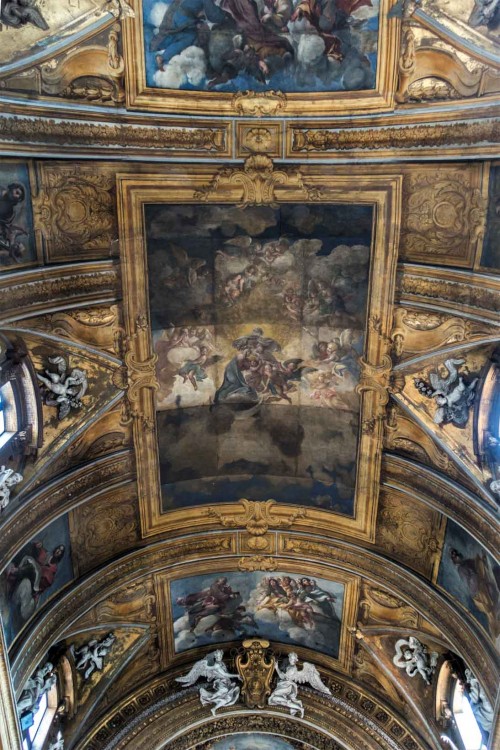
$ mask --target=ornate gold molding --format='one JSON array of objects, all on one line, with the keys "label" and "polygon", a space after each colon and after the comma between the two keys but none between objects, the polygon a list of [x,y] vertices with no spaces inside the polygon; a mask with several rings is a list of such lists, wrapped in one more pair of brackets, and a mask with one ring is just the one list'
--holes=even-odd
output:
[{"label": "ornate gold molding", "polygon": [[125,365],[114,384],[126,391],[125,399],[123,405],[123,415],[122,424],[128,424],[133,418],[141,423],[141,429],[150,432],[154,431],[155,427],[153,419],[145,413],[143,406],[143,389],[155,391],[159,386],[156,374],[156,363],[158,358],[156,354],[150,354],[149,347],[149,327],[147,315],[139,312],[135,319],[132,333],[126,335],[124,331],[117,332],[117,348],[125,350],[123,356]]},{"label": "ornate gold molding", "polygon": [[495,119],[487,119],[472,121],[462,121],[449,123],[400,125],[378,128],[360,128],[348,127],[340,129],[324,128],[312,128],[301,126],[290,126],[290,156],[303,152],[313,152],[326,153],[330,151],[390,151],[411,150],[436,149],[446,147],[474,147],[479,143],[489,143],[494,145],[500,143],[500,121]]},{"label": "ornate gold molding", "polygon": [[494,339],[500,335],[500,327],[460,317],[455,317],[444,313],[430,312],[425,310],[397,307],[394,313],[394,320],[391,335],[394,354],[399,358],[411,355],[424,354],[438,350],[443,347],[452,343],[473,341],[490,337]]},{"label": "ornate gold molding", "polygon": [[219,171],[208,184],[195,192],[194,199],[204,202],[220,199],[225,190],[233,190],[240,187],[242,191],[242,196],[237,205],[245,206],[249,204],[271,204],[277,201],[279,188],[293,189],[302,193],[304,201],[317,201],[322,199],[321,189],[314,187],[309,187],[305,182],[299,169],[285,167],[276,169],[271,158],[264,154],[253,154],[246,159],[243,168],[224,168]]},{"label": "ornate gold molding", "polygon": [[118,277],[116,264],[110,261],[51,267],[0,275],[0,319],[3,323],[26,317],[27,311],[32,315],[42,314],[46,308],[51,311],[60,308],[68,309],[84,304],[90,305],[95,302],[115,302],[118,296]]},{"label": "ornate gold molding", "polygon": [[251,572],[256,571],[275,571],[277,568],[277,561],[273,558],[260,555],[249,557],[243,557],[238,560],[238,570]]},{"label": "ornate gold molding", "polygon": [[188,125],[169,126],[122,123],[81,121],[69,118],[63,120],[21,115],[9,116],[3,115],[0,119],[0,141],[5,144],[11,143],[17,146],[26,144],[28,150],[38,152],[44,145],[53,146],[56,154],[66,147],[70,147],[73,152],[80,150],[102,156],[102,148],[107,146],[110,150],[108,155],[112,158],[112,148],[121,155],[125,146],[128,150],[144,156],[150,156],[152,148],[158,153],[198,153],[198,155],[228,155],[229,141],[229,130],[227,125],[219,126],[192,127]]},{"label": "ornate gold molding", "polygon": [[270,527],[277,528],[290,528],[297,519],[303,519],[307,517],[307,511],[303,508],[299,508],[286,516],[278,516],[273,514],[273,509],[278,507],[278,503],[271,499],[264,502],[250,501],[242,498],[238,503],[244,512],[231,515],[227,515],[213,507],[209,507],[206,512],[209,517],[216,518],[223,527],[245,528],[250,538],[246,539],[246,545],[253,550],[266,550],[271,542],[265,538]]},{"label": "ornate gold molding", "polygon": [[116,220],[116,201],[114,192],[116,167],[98,164],[72,163],[41,163],[38,168],[40,187],[38,194],[33,200],[35,222],[42,232],[49,261],[67,261],[114,256],[118,255],[118,232]]},{"label": "ornate gold molding", "polygon": [[464,271],[434,268],[431,272],[424,266],[414,265],[405,263],[400,265],[397,280],[397,296],[399,304],[410,307],[412,302],[440,307],[439,313],[444,308],[460,316],[467,314],[473,315],[476,319],[497,322],[500,311],[500,280],[493,276],[487,277]]},{"label": "ornate gold molding", "polygon": [[276,91],[267,91],[263,92],[249,91],[237,92],[233,97],[232,104],[233,108],[238,115],[247,116],[252,115],[257,117],[268,116],[274,116],[284,111],[287,106],[287,97],[282,92]]}]

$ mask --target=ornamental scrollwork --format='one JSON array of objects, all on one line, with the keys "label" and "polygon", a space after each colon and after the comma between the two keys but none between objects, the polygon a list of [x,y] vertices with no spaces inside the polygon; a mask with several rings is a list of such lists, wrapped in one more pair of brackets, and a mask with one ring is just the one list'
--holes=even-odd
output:
[{"label": "ornamental scrollwork", "polygon": [[298,190],[303,196],[305,200],[314,201],[321,200],[321,193],[319,189],[307,186],[304,181],[300,170],[287,168],[275,169],[273,161],[270,157],[264,154],[253,154],[246,159],[242,168],[222,168],[214,177],[209,184],[195,192],[195,199],[205,202],[219,198],[222,192],[240,188],[241,196],[238,205],[243,207],[249,205],[274,204],[277,199],[277,191],[281,187]]},{"label": "ornamental scrollwork", "polygon": [[207,509],[208,516],[215,517],[225,527],[245,528],[251,538],[246,542],[251,549],[262,550],[268,548],[268,541],[264,538],[270,527],[279,528],[289,528],[298,519],[306,517],[306,509],[300,508],[285,517],[274,515],[272,511],[278,502],[271,499],[264,502],[252,501],[245,499],[240,499],[239,504],[245,512],[231,515],[225,514],[212,506]]},{"label": "ornamental scrollwork", "polygon": [[262,92],[248,91],[236,93],[233,98],[233,107],[239,115],[252,115],[257,117],[266,116],[274,116],[286,109],[287,103],[286,95],[281,92],[271,91]]}]

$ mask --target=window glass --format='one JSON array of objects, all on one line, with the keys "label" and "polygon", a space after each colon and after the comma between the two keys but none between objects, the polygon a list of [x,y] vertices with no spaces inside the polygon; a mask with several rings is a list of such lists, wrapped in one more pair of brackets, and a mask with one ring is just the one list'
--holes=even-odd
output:
[{"label": "window glass", "polygon": [[39,727],[47,708],[47,694],[45,693],[40,700],[38,708],[36,712],[33,717],[33,725],[29,728],[28,732],[29,736],[32,742],[35,737]]},{"label": "window glass", "polygon": [[453,708],[453,715],[464,746],[466,750],[486,750],[481,730],[475,717],[469,700],[461,684],[457,682],[454,693]]}]

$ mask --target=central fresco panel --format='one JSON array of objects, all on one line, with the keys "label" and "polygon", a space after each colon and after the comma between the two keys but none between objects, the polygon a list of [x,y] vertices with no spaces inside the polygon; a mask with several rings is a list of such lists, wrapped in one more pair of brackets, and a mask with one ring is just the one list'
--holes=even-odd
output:
[{"label": "central fresco panel", "polygon": [[307,92],[368,90],[374,88],[376,79],[379,23],[379,0],[329,0],[319,3],[314,0],[155,0],[142,0],[147,85],[156,88],[230,92],[251,90],[258,91]]},{"label": "central fresco panel", "polygon": [[359,359],[363,355],[372,233],[372,206],[287,204],[249,207],[184,205],[145,205],[145,212],[151,321],[159,384],[156,404],[163,511],[204,503],[234,502],[243,497],[258,500],[276,499],[353,516],[360,415]]}]

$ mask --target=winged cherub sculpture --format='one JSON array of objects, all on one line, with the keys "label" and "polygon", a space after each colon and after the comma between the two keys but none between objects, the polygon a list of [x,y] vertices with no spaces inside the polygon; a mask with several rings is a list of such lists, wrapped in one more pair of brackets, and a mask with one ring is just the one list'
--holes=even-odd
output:
[{"label": "winged cherub sculpture", "polygon": [[414,378],[415,387],[425,396],[434,399],[437,407],[434,417],[434,422],[439,425],[450,423],[462,428],[466,426],[469,416],[469,411],[475,397],[475,391],[478,381],[477,377],[467,383],[459,372],[458,368],[465,363],[464,359],[450,359],[444,362],[444,368],[448,373],[447,377],[442,377],[440,373],[432,371],[429,375],[430,385],[419,378]]},{"label": "winged cherub sculpture", "polygon": [[210,685],[211,689],[206,686],[201,686],[199,690],[200,700],[203,706],[214,704],[210,711],[214,717],[218,708],[234,705],[238,701],[240,693],[240,687],[233,683],[233,679],[242,680],[238,675],[233,675],[229,673],[223,661],[224,654],[222,650],[218,650],[195,663],[188,674],[175,680],[187,687],[192,686],[201,677],[205,677]]},{"label": "winged cherub sculpture", "polygon": [[64,357],[58,355],[47,358],[50,364],[57,367],[57,372],[46,369],[44,374],[37,373],[37,378],[45,388],[45,403],[50,406],[58,406],[58,420],[64,419],[72,409],[80,409],[83,405],[81,400],[88,388],[88,383],[85,371],[81,369],[75,368],[68,372],[68,365]]},{"label": "winged cherub sculpture", "polygon": [[268,699],[268,705],[275,706],[282,706],[289,709],[290,714],[294,716],[298,714],[302,717],[304,716],[304,709],[302,701],[298,697],[298,685],[306,683],[315,689],[325,694],[330,695],[331,691],[322,681],[318,671],[314,665],[304,661],[302,670],[297,668],[298,656],[293,652],[288,655],[288,665],[283,673],[277,663],[275,666],[279,679],[276,687]]},{"label": "winged cherub sculpture", "polygon": [[393,658],[393,663],[398,667],[405,670],[408,675],[413,678],[418,673],[427,685],[430,685],[432,677],[435,671],[438,658],[438,652],[430,652],[427,646],[423,644],[414,636],[409,636],[409,639],[400,639],[396,642],[395,647],[396,653]]}]

